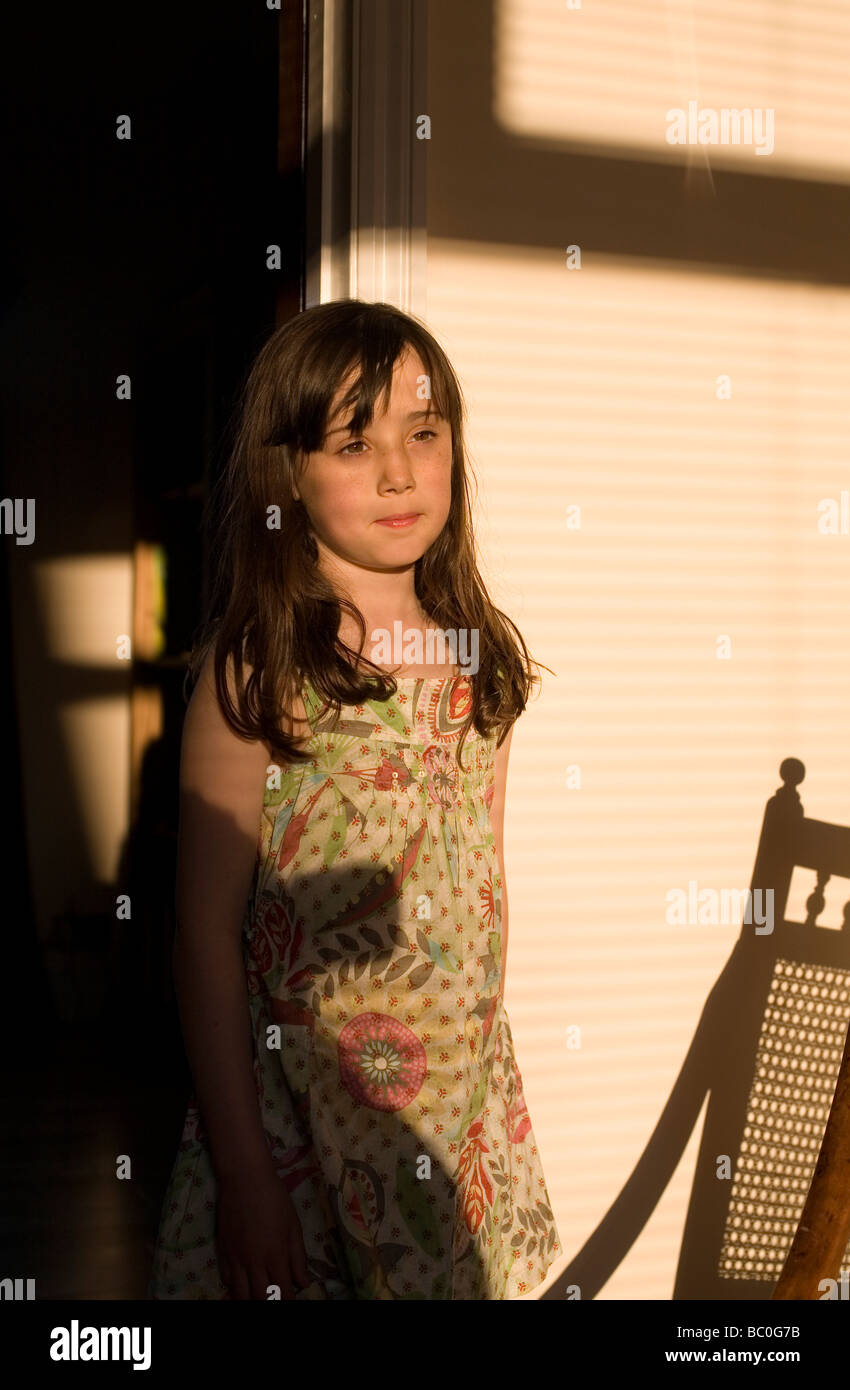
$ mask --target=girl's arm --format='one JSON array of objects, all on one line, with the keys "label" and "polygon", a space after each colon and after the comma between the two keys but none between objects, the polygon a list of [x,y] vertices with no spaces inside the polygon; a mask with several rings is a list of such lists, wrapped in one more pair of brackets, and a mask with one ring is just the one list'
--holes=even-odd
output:
[{"label": "girl's arm", "polygon": [[508,759],[513,730],[512,726],[501,746],[496,752],[494,759],[495,778],[494,793],[490,811],[490,818],[496,846],[502,884],[501,951],[501,968],[500,997],[504,998],[504,990],[508,935],[508,905],[507,886],[504,865],[503,838]]},{"label": "girl's arm", "polygon": [[179,821],[174,972],[184,1037],[198,1100],[218,1177],[245,1179],[272,1171],[271,1152],[262,1128],[253,1076],[253,1056],[241,938],[242,925],[253,876],[269,753],[264,744],[240,739],[226,723],[216,698],[211,655],[204,666],[186,712],[181,748]]},{"label": "girl's arm", "polygon": [[174,969],[185,1042],[217,1180],[216,1243],[221,1278],[235,1300],[264,1300],[275,1286],[283,1299],[294,1299],[296,1283],[305,1288],[311,1280],[299,1217],[285,1183],[278,1176],[262,1125],[253,1073],[253,1050],[241,934],[254,873],[269,752],[262,742],[238,738],[226,723],[215,692],[211,657],[207,659],[187,710],[181,751],[177,891],[177,932],[174,951]]}]

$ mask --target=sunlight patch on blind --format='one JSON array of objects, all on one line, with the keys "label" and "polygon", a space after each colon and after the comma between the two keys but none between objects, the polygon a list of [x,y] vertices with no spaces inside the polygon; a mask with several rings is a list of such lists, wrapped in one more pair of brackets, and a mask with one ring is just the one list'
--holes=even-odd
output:
[{"label": "sunlight patch on blind", "polygon": [[[469,442],[479,487],[475,522],[493,600],[517,622],[534,656],[554,669],[514,729],[505,822],[509,920],[507,1000],[526,1092],[567,1257],[579,1250],[628,1177],[668,1098],[708,995],[739,934],[740,922],[684,926],[666,921],[667,891],[685,887],[748,888],[766,800],[779,785],[778,764],[792,754],[808,768],[800,793],[808,816],[850,823],[850,748],[846,737],[850,658],[850,535],[819,534],[818,503],[850,488],[850,291],[588,256],[581,272],[566,272],[561,253],[429,239],[428,320],[461,375],[470,413]],[[600,1297],[670,1298],[693,1175],[699,1124],[659,1207]],[[581,768],[581,790],[566,786],[569,766]],[[718,399],[717,379],[729,375],[731,398]],[[581,508],[581,529],[569,529],[569,508]],[[570,1048],[568,1030],[578,1027],[582,1046]],[[731,643],[729,660],[717,657],[722,638]]]},{"label": "sunlight patch on blind", "polygon": [[[656,160],[693,161],[756,173],[845,180],[850,174],[850,154],[846,134],[850,118],[850,6],[820,1],[797,5],[776,5],[773,0],[595,0],[571,11],[562,0],[498,0],[495,9],[494,119],[513,134],[610,156],[639,150]],[[692,99],[700,109],[774,110],[772,153],[757,156],[758,127],[752,145],[670,145],[666,138],[668,109],[688,110]]]}]

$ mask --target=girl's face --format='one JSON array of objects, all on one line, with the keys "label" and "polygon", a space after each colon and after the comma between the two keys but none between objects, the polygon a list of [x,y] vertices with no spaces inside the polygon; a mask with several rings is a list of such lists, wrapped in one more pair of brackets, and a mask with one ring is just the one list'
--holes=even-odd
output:
[{"label": "girl's face", "polygon": [[[435,414],[425,418],[429,400],[421,398],[426,370],[416,353],[409,349],[394,370],[387,412],[379,414],[381,402],[377,401],[373,421],[359,434],[351,434],[337,407],[349,383],[343,381],[332,406],[327,435],[320,451],[307,455],[293,494],[303,501],[318,546],[320,565],[325,551],[355,567],[381,571],[410,568],[438,537],[448,518],[451,500],[452,439],[450,423]],[[400,527],[382,524],[382,519],[399,514],[417,514],[412,524]]]}]

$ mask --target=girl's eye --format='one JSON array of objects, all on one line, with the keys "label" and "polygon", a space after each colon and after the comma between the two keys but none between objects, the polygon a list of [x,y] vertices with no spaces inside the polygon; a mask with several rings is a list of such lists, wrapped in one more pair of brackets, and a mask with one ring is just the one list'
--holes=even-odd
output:
[{"label": "girl's eye", "polygon": [[[359,456],[357,455],[349,455],[348,450],[354,447],[355,444],[361,444],[365,441],[359,440],[355,440],[345,446],[340,450],[340,454],[344,456]],[[422,430],[417,431],[415,437],[422,435],[426,435],[436,439],[438,432],[424,427]]]}]

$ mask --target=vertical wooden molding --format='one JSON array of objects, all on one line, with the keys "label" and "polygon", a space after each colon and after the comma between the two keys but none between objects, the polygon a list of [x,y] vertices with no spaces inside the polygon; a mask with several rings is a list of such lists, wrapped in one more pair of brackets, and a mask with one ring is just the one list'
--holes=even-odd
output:
[{"label": "vertical wooden molding", "polygon": [[426,284],[426,141],[416,139],[416,118],[426,113],[427,0],[322,0],[310,7],[307,116],[307,305],[345,296],[392,303],[419,316],[424,316]]}]

